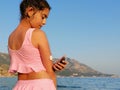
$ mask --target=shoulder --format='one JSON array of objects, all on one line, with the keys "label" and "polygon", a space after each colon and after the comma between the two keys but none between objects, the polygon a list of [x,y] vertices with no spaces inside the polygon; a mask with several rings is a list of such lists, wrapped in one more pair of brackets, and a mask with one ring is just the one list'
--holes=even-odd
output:
[{"label": "shoulder", "polygon": [[16,30],[15,30],[13,31],[12,31],[10,35],[8,36],[8,40],[9,42],[12,38],[13,40],[14,34]]},{"label": "shoulder", "polygon": [[33,36],[35,37],[39,37],[46,36],[46,34],[43,30],[39,29],[35,29],[33,32]]},{"label": "shoulder", "polygon": [[44,43],[48,41],[47,38],[46,34],[43,30],[37,29],[35,29],[32,34],[32,38],[33,42],[35,42],[41,44],[41,42]]}]

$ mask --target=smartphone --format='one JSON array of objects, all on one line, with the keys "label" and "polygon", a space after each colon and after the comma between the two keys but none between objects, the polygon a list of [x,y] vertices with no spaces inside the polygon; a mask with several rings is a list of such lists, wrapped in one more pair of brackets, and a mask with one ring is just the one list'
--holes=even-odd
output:
[{"label": "smartphone", "polygon": [[64,64],[66,59],[66,57],[64,56],[60,59],[60,63]]}]

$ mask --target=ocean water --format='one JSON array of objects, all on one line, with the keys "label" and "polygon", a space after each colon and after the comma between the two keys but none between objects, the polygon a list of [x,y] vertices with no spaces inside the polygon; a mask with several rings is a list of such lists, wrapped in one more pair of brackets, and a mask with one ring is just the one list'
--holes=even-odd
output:
[{"label": "ocean water", "polygon": [[[71,77],[61,77],[63,78],[59,78],[57,79],[58,83],[58,89],[56,90],[120,90],[120,78],[99,78],[101,77],[97,78],[87,78]],[[8,78],[2,77],[4,78],[0,78],[0,90],[12,90],[12,88],[17,80],[17,78]]]}]

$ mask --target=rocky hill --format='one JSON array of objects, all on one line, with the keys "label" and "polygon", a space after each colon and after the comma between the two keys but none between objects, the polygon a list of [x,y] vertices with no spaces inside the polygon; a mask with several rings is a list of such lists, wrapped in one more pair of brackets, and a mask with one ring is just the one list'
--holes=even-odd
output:
[{"label": "rocky hill", "polygon": [[7,71],[9,67],[9,55],[5,53],[0,53],[0,76],[9,76],[9,75]]},{"label": "rocky hill", "polygon": [[81,63],[74,59],[67,58],[68,65],[67,66],[65,69],[59,72],[56,73],[61,76],[66,76],[79,77],[110,77],[113,75],[111,74],[105,74],[95,70],[90,67],[86,65]]},{"label": "rocky hill", "polygon": [[[67,67],[63,70],[58,72],[56,72],[58,76],[65,76],[80,77],[78,76],[83,77],[92,77],[90,76],[94,77],[92,76],[97,77],[104,77],[113,76],[109,74],[104,74],[98,71],[97,71],[86,65],[81,63],[74,59],[67,58],[68,63]],[[9,55],[5,53],[0,53],[0,76],[9,76],[9,74],[7,72],[9,65]],[[54,58],[54,60],[57,60],[57,58]]]}]

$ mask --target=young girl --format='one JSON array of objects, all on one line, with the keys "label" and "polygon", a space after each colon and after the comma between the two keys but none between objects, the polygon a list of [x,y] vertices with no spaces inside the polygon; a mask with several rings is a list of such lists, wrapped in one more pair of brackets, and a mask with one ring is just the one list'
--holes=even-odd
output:
[{"label": "young girl", "polygon": [[66,62],[63,64],[59,62],[55,64],[52,63],[52,61],[50,49],[47,38],[45,32],[40,29],[42,26],[46,24],[46,20],[48,17],[50,9],[51,9],[49,5],[46,0],[23,0],[20,5],[21,18],[19,24],[9,37],[8,42],[8,49],[10,57],[10,64],[9,71],[10,73],[14,73],[17,72],[18,74],[18,80],[16,84],[13,89],[14,90],[56,90],[56,76],[54,70],[61,70],[65,67],[66,63]]}]

